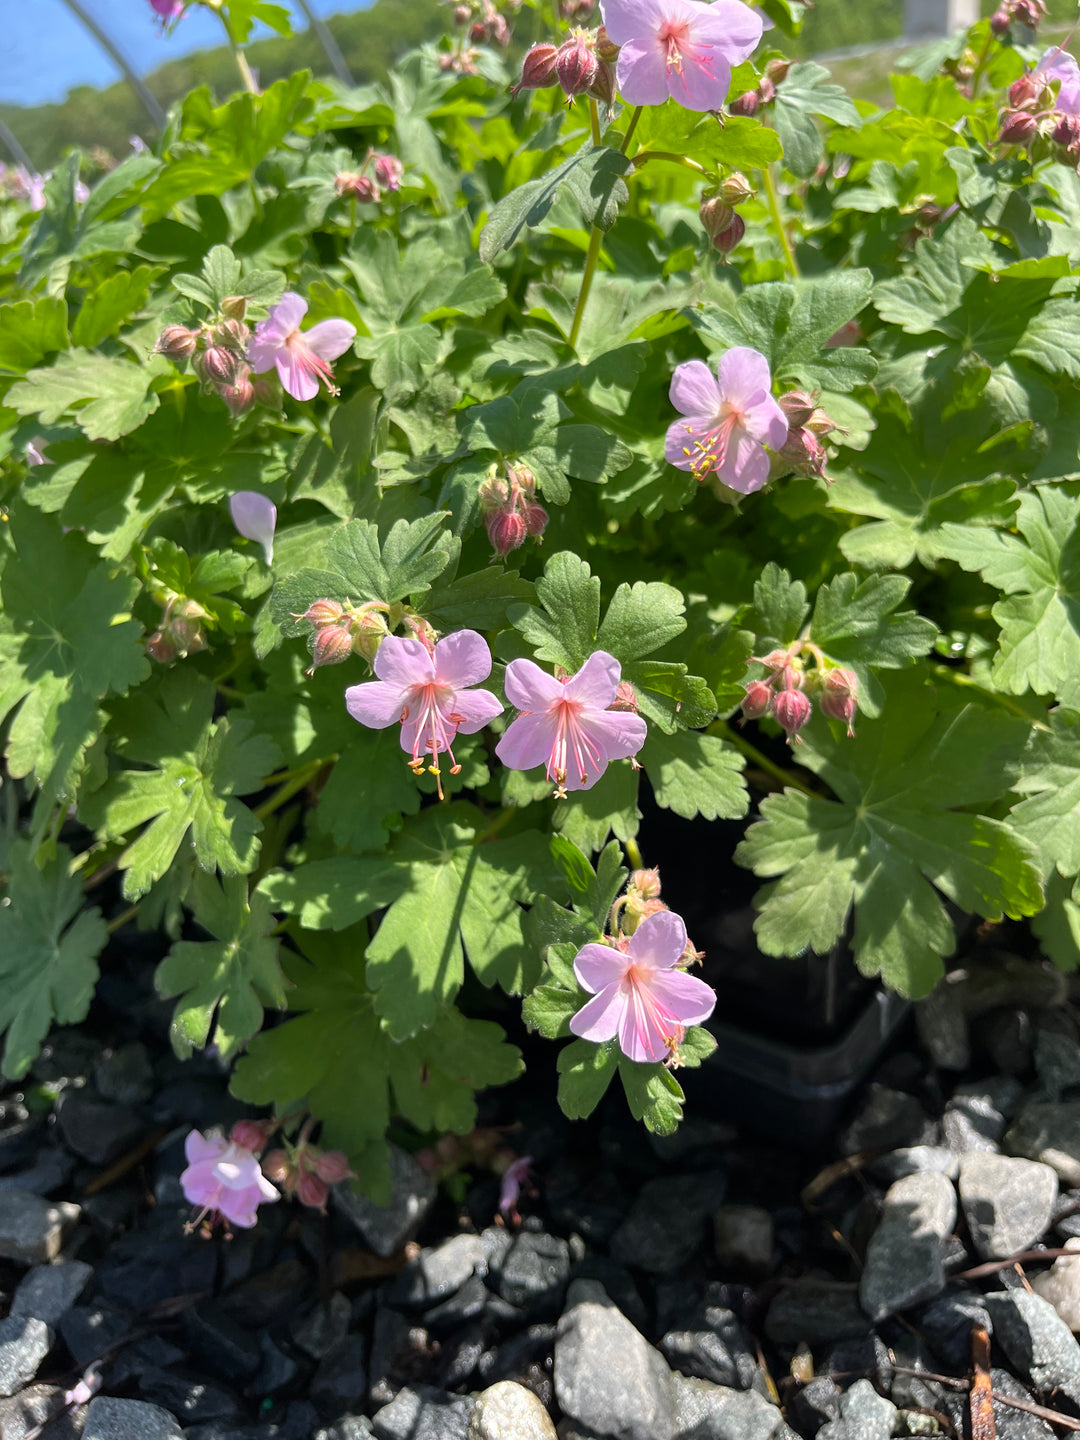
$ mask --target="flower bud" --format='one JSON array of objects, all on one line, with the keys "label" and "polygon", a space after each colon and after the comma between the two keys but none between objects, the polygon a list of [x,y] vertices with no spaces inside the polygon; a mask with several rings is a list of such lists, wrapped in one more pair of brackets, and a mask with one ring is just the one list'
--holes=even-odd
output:
[{"label": "flower bud", "polygon": [[750,90],[737,97],[729,103],[728,108],[729,113],[734,116],[753,117],[760,107],[761,99],[758,90]]},{"label": "flower bud", "polygon": [[995,37],[1000,38],[1008,34],[1011,26],[1011,16],[1007,10],[1003,8],[994,12],[990,19],[990,29]]},{"label": "flower bud", "polygon": [[499,510],[493,511],[486,516],[484,522],[489,540],[497,554],[502,558],[523,544],[528,534],[525,518],[515,510],[511,511]]},{"label": "flower bud", "polygon": [[146,652],[152,659],[162,664],[169,664],[176,660],[178,653],[175,645],[161,630],[157,630],[148,637],[145,643]]},{"label": "flower bud", "polygon": [[233,418],[237,418],[251,408],[254,402],[255,391],[246,366],[242,366],[243,373],[237,375],[235,384],[220,386],[218,392]]},{"label": "flower bud", "polygon": [[747,720],[760,718],[768,712],[772,704],[775,692],[770,684],[762,679],[748,682],[741,707],[743,718]]},{"label": "flower bud", "polygon": [[535,503],[527,502],[521,506],[519,512],[524,522],[528,536],[539,540],[542,536],[547,525],[549,517],[545,508]]},{"label": "flower bud", "polygon": [[804,427],[790,426],[786,442],[776,453],[780,462],[801,475],[809,477],[823,477],[828,459],[828,453],[812,430]]},{"label": "flower bud", "polygon": [[605,105],[609,105],[613,102],[616,91],[616,82],[614,65],[602,62],[598,66],[595,82],[589,88],[587,93]]},{"label": "flower bud", "polygon": [[161,332],[156,345],[157,352],[173,359],[185,359],[196,353],[198,334],[182,325],[175,324],[166,326]]},{"label": "flower bud", "polygon": [[628,681],[622,679],[617,686],[615,699],[607,709],[614,711],[638,713],[638,703],[636,693],[632,684]]},{"label": "flower bud", "polygon": [[819,701],[823,713],[830,718],[842,721],[846,724],[848,737],[854,738],[853,720],[857,711],[858,678],[852,671],[840,668],[827,671]]},{"label": "flower bud", "polygon": [[601,61],[612,64],[617,60],[621,47],[610,40],[605,27],[601,24],[596,31],[595,42],[596,52]]},{"label": "flower bud", "polygon": [[383,613],[373,607],[363,609],[353,616],[350,628],[352,649],[372,664],[383,639],[391,630]]},{"label": "flower bud", "polygon": [[558,48],[555,60],[555,68],[558,81],[564,92],[571,99],[588,91],[596,81],[600,63],[590,42],[590,37],[587,31],[579,30]]},{"label": "flower bud", "polygon": [[240,320],[235,318],[228,318],[213,329],[212,339],[213,345],[220,345],[241,355],[245,354],[251,333],[249,327]]},{"label": "flower bud", "polygon": [[325,1209],[329,1196],[329,1188],[327,1183],[311,1172],[302,1169],[296,1185],[296,1194],[301,1203],[312,1208],[320,1211]]},{"label": "flower bud", "polygon": [[265,1146],[267,1138],[266,1127],[264,1123],[248,1119],[240,1121],[233,1125],[230,1134],[230,1139],[238,1145],[257,1154]]},{"label": "flower bud", "polygon": [[310,676],[320,667],[344,662],[351,654],[353,650],[352,634],[347,626],[325,625],[314,632],[312,648],[312,664],[305,673]]},{"label": "flower bud", "polygon": [[219,345],[211,345],[199,356],[198,367],[205,378],[224,386],[231,386],[236,382],[238,363],[238,358],[231,350]]},{"label": "flower bud", "polygon": [[502,507],[509,503],[511,494],[509,485],[505,480],[496,476],[490,476],[478,486],[478,497],[483,507]]},{"label": "flower bud", "polygon": [[1018,109],[1038,108],[1041,89],[1041,85],[1032,72],[1026,72],[1010,85],[1008,91],[1009,104],[1011,108]]},{"label": "flower bud", "polygon": [[404,168],[402,163],[397,156],[380,154],[374,157],[373,169],[376,181],[386,190],[393,192],[399,190]]},{"label": "flower bud", "polygon": [[857,320],[852,320],[847,322],[836,331],[825,343],[824,349],[849,348],[858,346],[863,338],[863,332]]},{"label": "flower bud", "polygon": [[338,601],[323,598],[313,602],[302,615],[292,617],[308,621],[318,627],[337,625],[344,619],[345,613],[344,607]]},{"label": "flower bud", "polygon": [[1003,144],[1016,145],[1026,145],[1034,136],[1038,127],[1037,117],[1027,111],[1016,110],[1003,112],[998,140]]},{"label": "flower bud", "polygon": [[244,296],[231,296],[225,298],[221,303],[221,311],[227,318],[243,322],[246,312],[248,297]]},{"label": "flower bud", "polygon": [[632,872],[628,884],[628,888],[632,889],[645,899],[651,899],[659,897],[661,893],[661,885],[658,868],[641,868]]},{"label": "flower bud", "polygon": [[774,694],[772,704],[772,712],[776,720],[788,735],[790,742],[801,743],[798,733],[810,719],[812,712],[811,701],[799,690],[787,689]]},{"label": "flower bud", "polygon": [[314,1169],[319,1178],[327,1184],[332,1185],[354,1176],[344,1152],[333,1150],[319,1153],[314,1160]]},{"label": "flower bud", "polygon": [[1054,143],[1061,146],[1072,154],[1080,145],[1080,116],[1062,113],[1055,116],[1055,124],[1051,135]]},{"label": "flower bud", "polygon": [[735,213],[727,229],[713,238],[713,247],[723,255],[731,253],[744,238],[746,230],[745,222],[739,214]]},{"label": "flower bud", "polygon": [[764,70],[764,76],[774,86],[780,85],[787,77],[791,68],[791,61],[785,58],[776,57],[768,61]]},{"label": "flower bud", "polygon": [[740,172],[736,171],[721,181],[718,192],[719,198],[727,204],[732,206],[736,206],[750,199],[755,193],[746,176]]},{"label": "flower bud", "polygon": [[728,229],[735,217],[732,205],[718,194],[702,197],[699,209],[699,217],[706,233],[713,241]]},{"label": "flower bud", "polygon": [[1037,29],[1040,22],[1047,14],[1047,8],[1044,0],[1013,0],[1013,18],[1019,23],[1032,30]]},{"label": "flower bud", "polygon": [[538,89],[550,87],[558,83],[558,76],[556,72],[556,59],[559,48],[552,44],[537,44],[530,49],[524,58],[520,80],[511,89],[511,94],[515,96],[523,89]]},{"label": "flower bud", "polygon": [[261,1162],[261,1168],[265,1176],[270,1180],[278,1184],[292,1183],[297,1172],[286,1151],[282,1149],[276,1149],[267,1153]]},{"label": "flower bud", "polygon": [[758,91],[759,100],[761,104],[766,104],[770,103],[775,99],[776,93],[776,85],[770,76],[766,73],[759,84]]},{"label": "flower bud", "polygon": [[802,427],[808,423],[816,408],[815,400],[807,392],[799,391],[790,391],[779,397],[778,403],[786,418],[790,427]]},{"label": "flower bud", "polygon": [[455,23],[459,26],[464,26],[468,24],[472,17],[472,11],[471,6],[464,4],[457,4],[453,10],[453,18]]}]

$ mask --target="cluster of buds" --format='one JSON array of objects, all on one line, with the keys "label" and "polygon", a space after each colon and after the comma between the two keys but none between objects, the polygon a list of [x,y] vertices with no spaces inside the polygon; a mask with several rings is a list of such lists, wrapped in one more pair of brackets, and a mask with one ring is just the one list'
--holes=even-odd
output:
[{"label": "cluster of buds", "polygon": [[791,65],[791,61],[778,57],[767,62],[763,76],[757,88],[743,93],[727,105],[730,115],[752,117],[757,114],[761,107],[770,103],[775,99],[778,86],[787,78]]},{"label": "cluster of buds", "polygon": [[[336,1150],[321,1150],[307,1139],[308,1124],[304,1126],[296,1145],[284,1141],[283,1146],[267,1153],[260,1164],[266,1178],[281,1186],[283,1193],[320,1212],[325,1211],[332,1186],[355,1176],[344,1153]],[[267,1127],[258,1121],[240,1122],[233,1127],[232,1139],[257,1153],[268,1141]],[[241,1140],[239,1132],[243,1132],[248,1138]]]},{"label": "cluster of buds", "polygon": [[[444,1135],[432,1146],[418,1151],[415,1157],[422,1168],[438,1183],[445,1184],[453,1191],[463,1193],[465,1175],[473,1167],[492,1171],[500,1180],[499,1213],[515,1223],[521,1222],[516,1206],[523,1190],[530,1194],[537,1193],[529,1178],[534,1158],[528,1155],[520,1156],[505,1143],[503,1130],[493,1127],[478,1127],[465,1136]],[[430,1076],[425,1065],[421,1083],[430,1083]]]},{"label": "cluster of buds", "polygon": [[458,37],[450,50],[439,55],[440,67],[445,71],[471,75],[478,74],[479,45],[495,45],[503,49],[507,48],[511,39],[511,29],[507,16],[516,14],[523,0],[501,0],[498,5],[491,0],[449,0],[455,25],[458,29]]},{"label": "cluster of buds", "polygon": [[336,173],[334,181],[335,189],[339,197],[354,199],[363,203],[379,203],[384,191],[393,193],[399,190],[404,168],[401,161],[396,156],[369,151],[359,171],[344,171]]},{"label": "cluster of buds", "polygon": [[387,618],[390,607],[380,601],[370,601],[357,606],[326,598],[315,600],[302,615],[294,615],[293,619],[308,621],[312,626],[312,664],[305,673],[311,676],[319,667],[341,663],[354,653],[361,655],[371,664],[382,640],[391,629]]},{"label": "cluster of buds", "polygon": [[1067,108],[1063,108],[1063,97],[1055,87],[1056,76],[1036,69],[1021,76],[1008,89],[1008,104],[999,115],[999,142],[1006,145],[1022,147],[1031,151],[1034,161],[1050,158],[1075,165],[1080,161],[1080,115],[1073,113],[1076,96],[1070,95]]},{"label": "cluster of buds", "polygon": [[150,657],[161,664],[170,664],[179,659],[206,649],[208,644],[200,622],[208,617],[206,610],[197,601],[172,594],[166,601],[161,621],[157,629],[147,638],[145,648]]},{"label": "cluster of buds", "polygon": [[[637,868],[631,873],[624,892],[612,905],[609,920],[610,935],[605,937],[605,942],[627,954],[627,942],[647,917],[670,908],[661,900],[661,884],[658,868]],[[684,970],[695,964],[699,964],[704,957],[704,952],[698,951],[688,938],[676,968]]]},{"label": "cluster of buds", "polygon": [[567,23],[583,20],[595,10],[596,0],[559,0],[558,8],[560,17]]},{"label": "cluster of buds", "polygon": [[536,500],[536,480],[533,472],[523,464],[507,464],[505,479],[492,475],[481,483],[478,492],[486,530],[494,551],[501,558],[518,548],[530,537],[540,541],[548,521],[548,513]]},{"label": "cluster of buds", "polygon": [[1004,0],[991,17],[990,26],[992,33],[1000,38],[1008,34],[1014,22],[1031,30],[1036,30],[1042,19],[1046,17],[1047,11],[1045,0]]},{"label": "cluster of buds", "polygon": [[205,393],[217,393],[235,419],[246,413],[257,400],[269,404],[274,404],[274,384],[264,377],[253,379],[246,357],[251,331],[244,319],[247,302],[246,296],[227,297],[222,303],[220,316],[213,322],[194,329],[178,324],[167,325],[159,336],[155,350],[179,364],[189,359]]},{"label": "cluster of buds", "polygon": [[822,441],[838,428],[824,410],[818,407],[815,397],[803,391],[791,391],[781,396],[778,401],[788,423],[788,436],[783,446],[772,458],[772,478],[792,473],[809,478],[821,478],[830,483],[825,471],[829,455]]},{"label": "cluster of buds", "polygon": [[[816,688],[821,711],[829,718],[841,721],[846,725],[848,738],[854,738],[854,718],[857,712],[858,678],[851,670],[829,665],[819,648],[807,640],[801,639],[787,649],[775,650],[763,658],[751,657],[755,662],[764,666],[768,673],[765,678],[752,680],[746,686],[742,709],[743,719],[758,719],[770,713],[785,732],[790,744],[801,743],[800,732],[811,718],[814,709],[806,690]],[[803,654],[812,655],[817,667],[808,673],[804,665]]]},{"label": "cluster of buds", "polygon": [[742,172],[735,171],[703,193],[699,209],[699,217],[712,246],[723,256],[730,254],[745,236],[746,224],[734,208],[750,199],[756,193]]},{"label": "cluster of buds", "polygon": [[572,30],[566,40],[559,46],[544,42],[533,46],[525,56],[520,80],[510,90],[515,97],[524,89],[539,89],[560,86],[571,104],[578,95],[588,95],[607,104],[612,102],[615,92],[615,74],[614,63],[620,49],[609,40],[604,27],[600,26],[595,31],[579,27]]}]

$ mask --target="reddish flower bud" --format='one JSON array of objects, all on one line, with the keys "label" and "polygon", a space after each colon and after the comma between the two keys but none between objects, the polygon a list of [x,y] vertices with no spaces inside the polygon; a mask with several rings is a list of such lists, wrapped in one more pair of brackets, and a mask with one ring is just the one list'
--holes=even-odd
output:
[{"label": "reddish flower bud", "polygon": [[311,676],[319,667],[341,663],[349,657],[353,648],[352,636],[348,627],[327,625],[317,629],[314,633],[312,652],[312,664],[305,673]]},{"label": "reddish flower bud", "polygon": [[731,115],[736,116],[753,117],[760,107],[761,99],[758,90],[749,90],[729,103],[728,110]]},{"label": "reddish flower bud", "polygon": [[837,668],[827,672],[819,701],[823,713],[830,718],[842,721],[846,724],[849,738],[854,738],[853,720],[857,711],[858,678],[851,670]]},{"label": "reddish flower bud", "polygon": [[490,476],[478,486],[478,497],[482,506],[486,509],[506,506],[510,501],[511,494],[510,487],[506,480],[495,476]]},{"label": "reddish flower bud", "polygon": [[530,502],[535,497],[536,485],[536,478],[534,472],[527,466],[519,462],[507,465],[506,472],[507,479],[512,487],[516,485]]},{"label": "reddish flower bud", "polygon": [[798,732],[811,719],[812,707],[810,700],[799,690],[782,690],[773,696],[772,710],[774,717],[787,734],[791,742],[800,743]]},{"label": "reddish flower bud", "polygon": [[178,652],[176,647],[170,639],[164,635],[161,630],[157,630],[148,637],[145,643],[146,652],[151,658],[159,663],[166,664],[172,663],[177,658]]},{"label": "reddish flower bud", "polygon": [[212,345],[205,350],[198,359],[198,367],[206,378],[220,385],[232,386],[236,380],[238,365],[237,356],[224,346]]},{"label": "reddish flower bud", "polygon": [[181,325],[175,324],[166,326],[161,332],[156,345],[157,352],[165,355],[172,359],[188,358],[195,353],[198,337],[197,333]]},{"label": "reddish flower bud", "polygon": [[644,899],[658,898],[661,893],[661,885],[658,868],[644,868],[633,871],[628,882],[628,887],[634,890]]},{"label": "reddish flower bud", "polygon": [[318,1153],[314,1160],[314,1170],[318,1177],[328,1185],[336,1184],[354,1175],[343,1152],[335,1150]]},{"label": "reddish flower bud", "polygon": [[756,719],[768,713],[772,704],[775,692],[768,682],[761,680],[748,682],[741,708],[744,719]]},{"label": "reddish flower bud", "polygon": [[746,176],[740,172],[736,171],[721,181],[718,192],[719,198],[730,205],[736,206],[749,200],[755,193]]},{"label": "reddish flower bud", "polygon": [[587,93],[605,105],[609,105],[613,102],[616,91],[616,78],[614,65],[601,62],[598,67],[595,81],[589,88]]},{"label": "reddish flower bud", "polygon": [[779,397],[778,403],[791,427],[799,427],[807,425],[816,408],[816,403],[813,397],[806,392],[798,391],[790,391]]},{"label": "reddish flower bud", "polygon": [[773,58],[767,62],[764,71],[765,77],[775,86],[782,84],[789,74],[792,62],[785,58]]},{"label": "reddish flower bud", "polygon": [[249,327],[240,320],[235,318],[228,318],[213,329],[212,340],[213,344],[222,346],[241,355],[245,354],[251,335]]},{"label": "reddish flower bud", "polygon": [[550,87],[558,83],[556,68],[557,47],[552,44],[537,44],[529,50],[524,58],[520,80],[511,89],[511,93],[514,97],[523,89],[538,89]]},{"label": "reddish flower bud", "polygon": [[393,192],[399,190],[404,168],[402,162],[396,156],[380,154],[374,157],[373,169],[376,181],[385,189]]},{"label": "reddish flower bud", "polygon": [[463,26],[469,23],[472,17],[472,10],[470,6],[466,4],[459,4],[454,7],[453,12],[454,22],[459,26]]},{"label": "reddish flower bud", "polygon": [[586,31],[578,30],[556,51],[555,68],[558,81],[565,94],[571,98],[588,91],[596,82],[600,63],[591,43],[591,38]]},{"label": "reddish flower bud", "polygon": [[520,513],[525,525],[528,536],[538,539],[542,536],[547,525],[549,517],[546,509],[538,504],[527,502],[521,506]]},{"label": "reddish flower bud", "polygon": [[245,365],[242,374],[238,374],[235,384],[219,386],[218,392],[233,418],[237,418],[252,407],[255,397],[255,390]]},{"label": "reddish flower bud", "polygon": [[489,540],[497,554],[503,558],[509,553],[523,544],[528,534],[526,520],[515,510],[509,512],[502,510],[493,511],[486,516],[484,521]]},{"label": "reddish flower bud", "polygon": [[776,85],[771,77],[766,73],[759,84],[758,91],[759,100],[761,104],[767,104],[773,101],[776,95]]},{"label": "reddish flower bud", "polygon": [[1032,72],[1026,72],[1010,85],[1008,91],[1009,104],[1011,108],[1020,109],[1037,108],[1042,87],[1040,82],[1036,79]]},{"label": "reddish flower bud", "polygon": [[735,213],[727,229],[713,238],[713,247],[723,255],[731,253],[741,242],[745,235],[746,229],[745,221],[739,214]]},{"label": "reddish flower bud", "polygon": [[276,1183],[290,1183],[295,1177],[296,1171],[286,1151],[282,1149],[276,1149],[270,1152],[261,1160],[261,1167],[265,1176]]},{"label": "reddish flower bud", "polygon": [[266,1145],[267,1135],[266,1127],[264,1123],[252,1120],[242,1120],[233,1125],[230,1135],[230,1139],[243,1148],[257,1154]]},{"label": "reddish flower bud", "polygon": [[806,476],[823,477],[828,458],[827,451],[812,430],[803,427],[791,426],[789,430],[787,440],[777,453],[780,462],[797,473]]},{"label": "reddish flower bud", "polygon": [[699,217],[707,235],[714,241],[729,228],[736,215],[732,205],[718,194],[703,196],[699,208]]},{"label": "reddish flower bud", "polygon": [[839,328],[825,343],[824,349],[850,348],[858,345],[863,338],[863,333],[858,321],[852,319]]},{"label": "reddish flower bud", "polygon": [[345,613],[344,607],[337,601],[324,598],[313,602],[301,616],[296,616],[292,618],[306,620],[319,627],[340,624],[344,617]]},{"label": "reddish flower bud", "polygon": [[623,680],[618,683],[616,691],[616,697],[608,709],[615,711],[637,713],[638,705],[636,693],[632,684],[628,681]]},{"label": "reddish flower bud", "polygon": [[990,28],[995,37],[1001,38],[1009,32],[1011,25],[1011,16],[1006,9],[998,9],[990,18]]},{"label": "reddish flower bud", "polygon": [[296,1194],[302,1204],[321,1211],[325,1209],[329,1196],[329,1188],[327,1183],[311,1172],[306,1170],[301,1170],[296,1185]]},{"label": "reddish flower bud", "polygon": [[1061,146],[1071,153],[1080,147],[1080,116],[1062,113],[1055,116],[1055,124],[1051,135],[1054,143]]},{"label": "reddish flower bud", "polygon": [[610,40],[605,27],[602,25],[597,28],[595,40],[596,52],[602,62],[613,63],[617,60],[621,47]]},{"label": "reddish flower bud", "polygon": [[377,203],[381,197],[379,186],[374,178],[357,172],[340,172],[335,176],[334,185],[339,196],[353,198],[363,203]]},{"label": "reddish flower bud", "polygon": [[1016,110],[1002,113],[999,137],[1000,143],[1012,145],[1027,145],[1035,134],[1038,126],[1037,117],[1026,111]]},{"label": "reddish flower bud", "polygon": [[1013,16],[1016,21],[1030,29],[1037,29],[1040,22],[1047,14],[1045,0],[1013,0]]}]

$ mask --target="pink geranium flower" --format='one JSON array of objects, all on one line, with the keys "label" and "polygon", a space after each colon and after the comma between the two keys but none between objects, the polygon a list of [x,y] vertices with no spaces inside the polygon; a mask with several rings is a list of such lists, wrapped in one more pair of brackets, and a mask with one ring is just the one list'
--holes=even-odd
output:
[{"label": "pink geranium flower", "polygon": [[423,769],[425,753],[434,757],[429,771],[439,777],[438,754],[450,755],[452,775],[461,771],[451,748],[458,734],[474,734],[504,710],[500,701],[489,691],[472,688],[490,675],[492,661],[486,641],[475,631],[463,630],[445,637],[430,648],[419,639],[388,635],[381,641],[372,666],[378,679],[349,687],[345,693],[347,709],[354,719],[371,728],[382,729],[401,722],[401,748],[411,755],[409,763],[417,774]]},{"label": "pink geranium flower", "polygon": [[710,5],[697,0],[601,0],[601,11],[608,38],[620,47],[616,70],[617,86],[625,101],[635,105],[659,105],[670,96],[686,108],[697,111],[720,110],[730,86],[732,67],[750,58],[763,33],[762,17],[739,0],[714,0]]},{"label": "pink geranium flower", "polygon": [[711,1014],[717,998],[707,983],[676,968],[686,949],[687,935],[683,919],[668,910],[647,917],[625,944],[625,949],[599,943],[586,944],[575,957],[574,970],[581,985],[595,996],[570,1021],[571,1032],[587,1041],[604,1042],[617,1036],[622,1052],[636,1062],[665,1061],[674,1055],[688,1025],[700,1023]]},{"label": "pink geranium flower", "polygon": [[514,660],[508,665],[505,680],[506,696],[520,713],[497,744],[496,753],[509,768],[526,770],[545,763],[547,776],[557,787],[557,795],[593,787],[611,760],[633,757],[641,748],[647,736],[646,723],[636,714],[612,711],[621,678],[620,662],[604,651],[595,651],[573,677],[554,678],[529,660]]},{"label": "pink geranium flower", "polygon": [[729,349],[719,361],[715,380],[706,363],[694,360],[677,366],[670,386],[670,402],[687,418],[673,423],[666,434],[666,456],[673,465],[691,472],[699,482],[714,473],[723,484],[744,495],[759,490],[769,478],[770,461],[762,442],[777,450],[786,442],[789,427],[783,411],[771,393],[771,374],[766,358],[755,350],[744,346]]},{"label": "pink geranium flower", "polygon": [[187,0],[150,0],[151,8],[160,21],[163,30],[182,16],[186,7]]},{"label": "pink geranium flower", "polygon": [[356,328],[343,319],[324,320],[302,333],[299,326],[309,306],[300,295],[288,291],[264,320],[259,323],[248,346],[247,359],[251,368],[257,375],[276,368],[283,387],[294,398],[305,402],[317,396],[320,380],[332,396],[339,393],[333,382],[333,373],[330,363],[348,350],[356,336]]},{"label": "pink geranium flower", "polygon": [[1052,47],[1044,53],[1035,69],[1035,75],[1047,83],[1058,82],[1060,86],[1055,108],[1058,112],[1075,115],[1080,114],[1080,66],[1072,54],[1059,47]]},{"label": "pink geranium flower", "polygon": [[272,565],[277,513],[276,505],[267,497],[255,491],[239,491],[230,498],[230,512],[236,529],[242,536],[259,544],[263,549],[267,565]]},{"label": "pink geranium flower", "polygon": [[279,1201],[280,1195],[262,1173],[258,1160],[252,1152],[219,1134],[193,1131],[186,1138],[185,1149],[188,1166],[179,1177],[187,1201],[201,1208],[199,1219],[211,1212],[221,1215],[232,1224],[241,1228],[250,1228],[256,1224],[258,1205]]}]

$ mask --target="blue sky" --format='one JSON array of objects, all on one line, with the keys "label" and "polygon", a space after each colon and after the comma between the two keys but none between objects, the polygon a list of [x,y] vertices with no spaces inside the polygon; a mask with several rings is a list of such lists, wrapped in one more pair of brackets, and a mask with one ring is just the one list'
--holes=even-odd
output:
[{"label": "blue sky", "polygon": [[[0,102],[34,104],[60,101],[72,87],[80,84],[107,85],[121,77],[114,64],[61,0],[0,0],[0,24],[6,60],[0,72]],[[83,7],[95,16],[139,72],[145,74],[172,57],[223,42],[220,24],[212,14],[197,6],[185,16],[168,39],[161,36],[148,0],[82,0]],[[356,0],[312,0],[312,8],[323,16],[367,7]],[[306,23],[297,6],[293,5],[295,28],[302,29]]]}]

